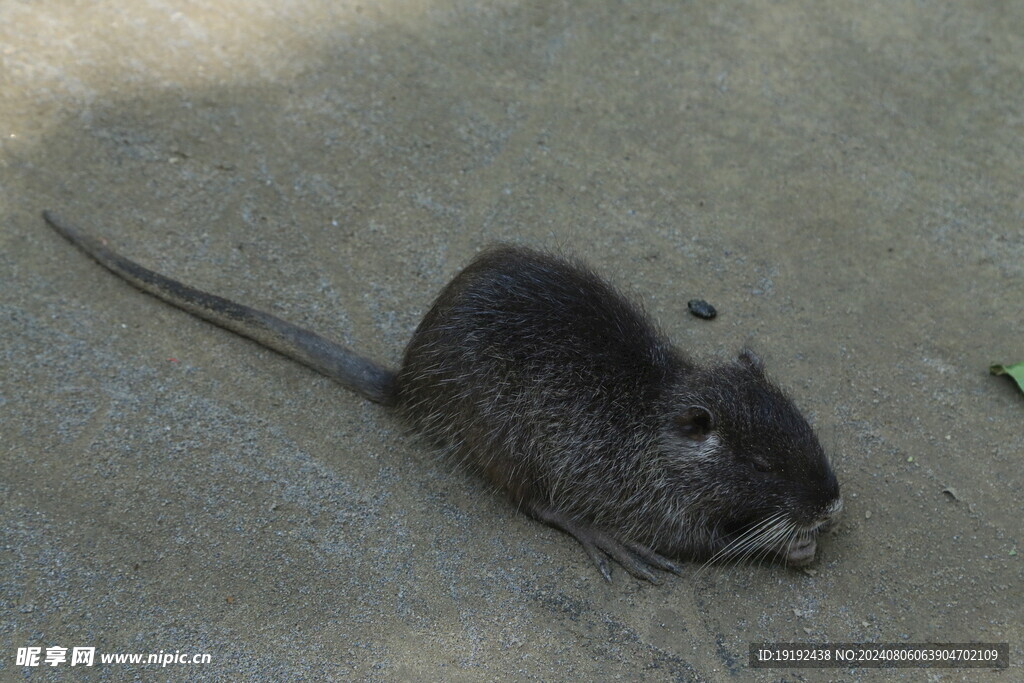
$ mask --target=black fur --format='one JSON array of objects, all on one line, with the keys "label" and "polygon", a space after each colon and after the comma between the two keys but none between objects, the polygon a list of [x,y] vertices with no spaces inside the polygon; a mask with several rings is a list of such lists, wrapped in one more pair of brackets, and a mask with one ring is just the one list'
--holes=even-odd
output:
[{"label": "black fur", "polygon": [[445,288],[409,342],[397,379],[397,406],[407,419],[510,494],[515,503],[543,518],[553,511],[580,526],[595,528],[673,558],[708,559],[757,523],[782,510],[793,531],[774,539],[781,553],[799,532],[809,533],[826,518],[839,493],[835,478],[814,433],[789,399],[765,377],[760,361],[748,350],[734,363],[702,369],[669,344],[640,310],[587,268],[529,249],[501,246],[479,257]]}]

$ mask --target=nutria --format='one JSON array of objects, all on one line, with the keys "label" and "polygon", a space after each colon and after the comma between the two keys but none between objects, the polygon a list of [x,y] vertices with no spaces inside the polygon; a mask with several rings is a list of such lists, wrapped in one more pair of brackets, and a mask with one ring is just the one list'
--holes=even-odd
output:
[{"label": "nutria", "polygon": [[406,346],[401,367],[394,372],[345,348],[276,317],[184,285],[129,261],[47,211],[43,218],[63,236],[127,282],[193,314],[252,339],[330,377],[372,401],[394,408],[409,424],[505,492],[519,509],[576,537],[604,576],[610,579],[609,556],[637,577],[657,582],[652,569],[680,571],[673,561],[776,556],[797,567],[814,559],[817,533],[842,509],[837,480],[813,430],[788,397],[766,377],[761,360],[747,349],[729,363],[701,367],[672,345],[638,308],[586,267],[548,254],[518,246],[497,246],[478,256],[443,289]]}]

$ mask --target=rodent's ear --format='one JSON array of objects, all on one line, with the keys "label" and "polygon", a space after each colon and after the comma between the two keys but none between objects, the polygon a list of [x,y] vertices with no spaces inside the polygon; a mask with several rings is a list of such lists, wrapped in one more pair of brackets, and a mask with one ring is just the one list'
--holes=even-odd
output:
[{"label": "rodent's ear", "polygon": [[764,367],[763,361],[752,349],[745,347],[740,352],[738,357],[741,363],[757,371],[763,371]]},{"label": "rodent's ear", "polygon": [[713,418],[709,410],[701,406],[690,406],[674,418],[675,427],[682,436],[695,441],[703,441],[707,439],[713,428]]}]

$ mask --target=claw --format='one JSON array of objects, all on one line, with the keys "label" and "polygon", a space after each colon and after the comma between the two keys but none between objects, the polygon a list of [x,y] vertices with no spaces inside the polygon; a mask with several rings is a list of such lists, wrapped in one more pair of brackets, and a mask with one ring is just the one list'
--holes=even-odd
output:
[{"label": "claw", "polygon": [[649,569],[653,568],[680,574],[682,570],[679,566],[643,545],[632,541],[620,541],[602,530],[570,519],[561,513],[539,505],[533,505],[528,509],[536,518],[573,536],[584,548],[590,558],[607,581],[611,581],[611,571],[606,558],[611,557],[633,576],[656,585],[660,584],[660,579]]},{"label": "claw", "polygon": [[598,548],[595,544],[577,537],[583,547],[590,558],[594,563],[602,574],[606,581],[611,582],[611,571],[609,567],[605,556]]},{"label": "claw", "polygon": [[641,557],[644,561],[658,569],[671,572],[677,575],[682,575],[682,567],[678,564],[653,551],[647,547],[635,542],[627,541],[625,544],[632,552]]}]

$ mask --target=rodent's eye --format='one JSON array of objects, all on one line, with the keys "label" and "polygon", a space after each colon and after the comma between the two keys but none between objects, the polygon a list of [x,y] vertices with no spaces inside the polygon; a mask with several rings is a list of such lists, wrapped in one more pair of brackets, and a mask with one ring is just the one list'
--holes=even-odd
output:
[{"label": "rodent's eye", "polygon": [[675,426],[677,430],[681,435],[694,441],[703,441],[707,439],[713,428],[713,418],[709,410],[701,406],[690,406],[674,418]]}]

